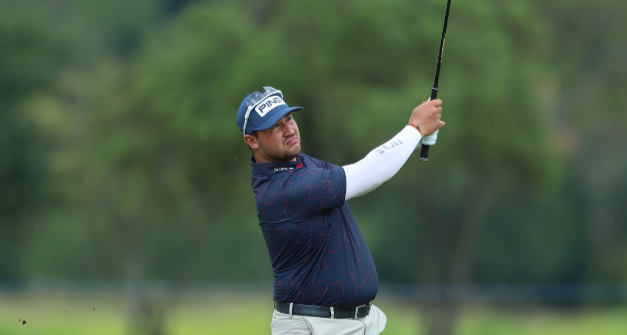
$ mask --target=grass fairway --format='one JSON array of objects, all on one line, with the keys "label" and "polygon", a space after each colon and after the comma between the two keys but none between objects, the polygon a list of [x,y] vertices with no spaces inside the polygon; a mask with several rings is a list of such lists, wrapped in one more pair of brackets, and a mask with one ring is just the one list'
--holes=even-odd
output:
[{"label": "grass fairway", "polygon": [[[16,295],[0,295],[0,335],[32,334],[43,335],[100,335],[133,334],[130,319],[131,304],[127,298],[102,295],[95,296],[52,294],[40,295],[31,293]],[[460,335],[545,335],[627,335],[627,305],[578,311],[565,312],[543,309],[512,309],[481,307],[467,307],[462,310],[456,333]],[[183,335],[218,334],[222,335],[253,334],[270,334],[269,322],[272,311],[271,302],[260,296],[240,296],[235,299],[227,299],[222,295],[191,296],[155,301],[155,318],[164,322],[168,334]],[[385,335],[420,335],[421,325],[418,311],[415,307],[383,299],[376,304],[386,313],[388,320]]]}]

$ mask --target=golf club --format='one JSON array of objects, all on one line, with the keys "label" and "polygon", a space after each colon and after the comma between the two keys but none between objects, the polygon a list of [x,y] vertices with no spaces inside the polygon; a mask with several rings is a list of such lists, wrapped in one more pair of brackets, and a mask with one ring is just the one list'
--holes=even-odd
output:
[{"label": "golf club", "polygon": [[[451,0],[448,0],[446,10],[441,39],[435,75],[434,81],[430,98],[432,100],[436,99],[438,94],[438,84],[441,65],[442,61],[442,57],[445,40],[448,19],[449,15]],[[420,156],[420,160],[424,162],[428,161],[429,145],[423,144],[421,149]]]}]

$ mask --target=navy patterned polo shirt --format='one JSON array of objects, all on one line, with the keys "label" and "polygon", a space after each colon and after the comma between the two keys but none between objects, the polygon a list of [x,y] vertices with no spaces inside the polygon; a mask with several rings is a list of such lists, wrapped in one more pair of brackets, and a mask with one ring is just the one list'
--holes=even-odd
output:
[{"label": "navy patterned polo shirt", "polygon": [[378,287],[378,279],[373,259],[346,201],[346,176],[342,167],[326,163],[299,153],[295,162],[279,163],[256,163],[252,157],[252,185],[256,200],[259,223],[266,242],[274,272],[274,301],[337,307],[352,307],[366,304],[375,298]]}]

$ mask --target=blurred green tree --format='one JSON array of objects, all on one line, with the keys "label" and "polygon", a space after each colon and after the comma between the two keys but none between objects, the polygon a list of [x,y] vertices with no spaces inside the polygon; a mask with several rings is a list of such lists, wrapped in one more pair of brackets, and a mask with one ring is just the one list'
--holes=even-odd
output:
[{"label": "blurred green tree", "polygon": [[46,193],[45,184],[48,171],[44,139],[31,119],[23,112],[23,103],[36,92],[50,89],[67,53],[62,42],[31,21],[12,16],[3,11],[0,15],[0,187],[4,190],[0,194],[0,244],[2,248],[0,255],[0,278],[15,278],[19,272],[20,245],[26,240],[34,218],[43,209],[50,194]]},{"label": "blurred green tree", "polygon": [[623,92],[627,79],[627,67],[624,60],[627,56],[627,45],[621,42],[621,37],[627,33],[627,23],[624,19],[627,3],[615,0],[590,1],[578,0],[574,1],[559,1],[548,4],[537,4],[538,8],[542,8],[543,20],[549,24],[551,44],[548,57],[558,76],[553,90],[554,108],[557,112],[556,129],[561,145],[568,154],[568,178],[565,182],[565,196],[570,196],[569,209],[576,214],[573,222],[581,227],[586,237],[580,247],[582,254],[580,266],[585,274],[584,280],[596,282],[624,282],[627,278],[627,265],[619,260],[627,251],[627,228],[623,223],[627,213],[624,204],[627,200],[627,180],[624,176],[627,166],[627,137],[623,135],[627,122],[627,97]]}]

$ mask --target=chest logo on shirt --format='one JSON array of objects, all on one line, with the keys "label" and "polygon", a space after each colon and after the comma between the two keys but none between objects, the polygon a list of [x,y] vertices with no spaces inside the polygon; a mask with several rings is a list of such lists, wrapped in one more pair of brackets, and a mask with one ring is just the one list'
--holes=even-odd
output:
[{"label": "chest logo on shirt", "polygon": [[282,98],[278,96],[271,96],[263,100],[255,107],[255,111],[262,117],[263,117],[272,110],[277,107],[282,105],[286,105]]},{"label": "chest logo on shirt", "polygon": [[274,168],[274,171],[277,172],[285,171],[289,170],[293,170],[294,168],[299,169],[299,168],[303,168],[304,166],[302,162],[300,162],[294,167],[278,167]]}]

